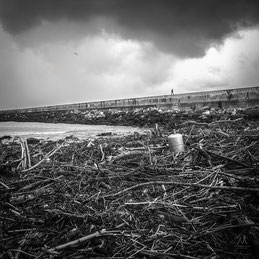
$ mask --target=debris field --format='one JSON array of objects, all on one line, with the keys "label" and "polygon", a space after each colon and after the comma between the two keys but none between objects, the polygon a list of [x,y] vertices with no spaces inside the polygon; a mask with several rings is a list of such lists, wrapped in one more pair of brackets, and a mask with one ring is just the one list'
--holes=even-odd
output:
[{"label": "debris field", "polygon": [[[7,258],[123,258],[259,258],[259,129],[258,120],[227,117],[223,120],[218,118],[207,121],[189,119],[185,116],[174,121],[174,127],[162,128],[158,123],[144,134],[137,133],[122,137],[111,136],[80,140],[72,137],[56,141],[16,138],[0,145],[0,258]],[[174,132],[182,134],[186,152],[174,153],[168,149],[168,136]]]}]

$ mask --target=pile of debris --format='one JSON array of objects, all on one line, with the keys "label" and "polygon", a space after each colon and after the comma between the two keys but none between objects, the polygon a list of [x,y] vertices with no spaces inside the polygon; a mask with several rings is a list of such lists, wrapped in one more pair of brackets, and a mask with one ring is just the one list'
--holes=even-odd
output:
[{"label": "pile of debris", "polygon": [[227,118],[208,120],[181,119],[174,129],[184,137],[185,153],[171,153],[168,147],[168,135],[173,131],[156,126],[149,134],[142,135],[138,133],[120,138],[102,138],[80,141],[75,139],[54,141],[16,138],[0,146],[0,213],[1,227],[0,258],[90,258],[94,257],[129,258],[242,258],[259,258],[259,179],[258,175],[259,161],[259,132],[258,121],[248,121],[230,113]]}]

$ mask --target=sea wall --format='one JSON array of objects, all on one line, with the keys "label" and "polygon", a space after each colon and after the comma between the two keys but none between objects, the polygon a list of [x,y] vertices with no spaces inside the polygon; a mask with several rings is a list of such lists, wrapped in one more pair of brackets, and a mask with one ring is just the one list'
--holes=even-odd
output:
[{"label": "sea wall", "polygon": [[134,98],[111,100],[79,103],[58,105],[39,107],[33,107],[0,111],[0,114],[5,113],[22,113],[41,112],[64,111],[71,111],[78,110],[82,111],[100,109],[104,110],[115,109],[121,109],[128,108],[126,109],[143,108],[156,108],[164,110],[188,110],[190,109],[195,110],[200,109],[205,106],[208,106],[212,108],[245,108],[259,105],[259,87],[251,87],[234,89],[211,91],[197,92],[181,94],[167,95]]},{"label": "sea wall", "polygon": [[[212,108],[245,108],[254,106],[259,105],[259,87],[251,87],[247,88],[242,88],[225,90],[211,91],[197,92],[186,94],[181,94],[175,95],[178,99],[177,107],[182,110],[191,109],[189,108],[196,109],[200,109],[205,106],[208,106]],[[170,106],[170,104],[163,104],[159,106],[162,108],[168,108],[173,109],[176,104],[174,106]]]},{"label": "sea wall", "polygon": [[259,108],[259,87],[251,87],[249,88],[244,88],[183,94],[157,96],[129,99],[116,100],[65,105],[36,108],[21,109],[6,111],[0,111],[0,121],[44,122],[49,123],[63,123],[96,124],[134,126],[148,126],[156,124],[171,127],[177,122],[189,119],[202,122],[210,122],[214,120],[223,120],[227,118],[234,118],[257,119],[259,116]]}]

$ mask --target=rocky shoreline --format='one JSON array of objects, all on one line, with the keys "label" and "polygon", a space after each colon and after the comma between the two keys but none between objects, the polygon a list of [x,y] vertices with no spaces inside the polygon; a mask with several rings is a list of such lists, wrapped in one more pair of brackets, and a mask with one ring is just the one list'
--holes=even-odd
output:
[{"label": "rocky shoreline", "polygon": [[155,124],[168,128],[176,127],[176,124],[189,120],[194,120],[197,122],[203,122],[208,123],[219,120],[243,118],[248,120],[253,119],[259,119],[259,107],[248,108],[244,109],[217,109],[206,106],[199,110],[194,111],[192,110],[182,111],[178,110],[170,111],[166,111],[156,108],[138,109],[140,108],[130,109],[120,109],[96,110],[78,111],[80,110],[67,111],[23,113],[16,113],[0,114],[0,121],[10,121],[33,122],[58,123],[71,123],[95,125],[108,125],[131,126],[141,126],[139,127],[147,126],[149,127]]}]

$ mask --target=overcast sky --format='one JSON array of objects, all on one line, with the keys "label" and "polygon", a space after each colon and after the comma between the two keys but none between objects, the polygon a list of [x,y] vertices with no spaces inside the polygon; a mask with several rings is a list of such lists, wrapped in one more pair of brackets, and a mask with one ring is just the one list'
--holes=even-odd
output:
[{"label": "overcast sky", "polygon": [[259,8],[258,0],[0,0],[0,109],[7,109],[92,101],[169,94],[173,87],[175,93],[253,86],[259,86]]}]

